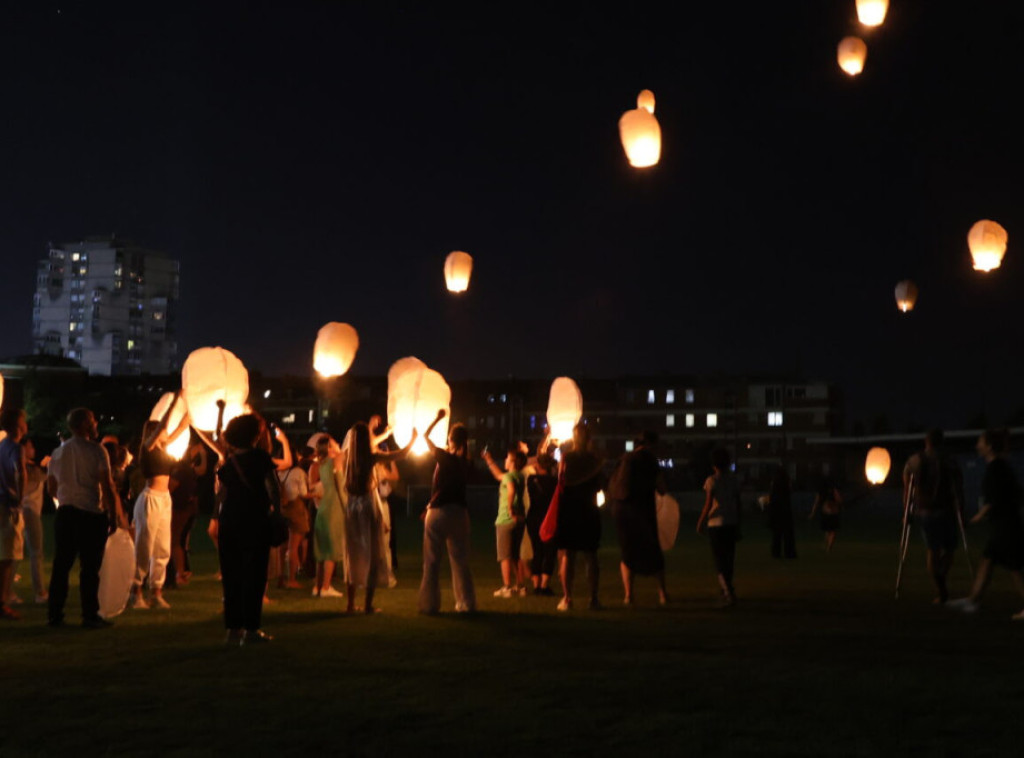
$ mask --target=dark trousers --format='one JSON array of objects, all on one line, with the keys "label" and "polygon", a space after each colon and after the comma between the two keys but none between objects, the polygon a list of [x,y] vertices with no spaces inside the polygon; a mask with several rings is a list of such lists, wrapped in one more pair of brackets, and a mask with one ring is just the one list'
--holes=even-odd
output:
[{"label": "dark trousers", "polygon": [[714,562],[717,573],[722,576],[729,591],[733,592],[733,577],[735,554],[735,548],[737,537],[737,528],[734,524],[716,527],[708,527],[708,533]]},{"label": "dark trousers", "polygon": [[63,611],[69,588],[69,575],[77,557],[80,566],[79,579],[82,617],[87,620],[97,618],[99,611],[98,591],[99,587],[99,573],[103,558],[108,532],[109,521],[106,515],[88,512],[64,503],[57,510],[55,520],[55,552],[49,588],[48,618],[52,622],[63,620]]},{"label": "dark trousers", "polygon": [[772,557],[777,558],[783,557],[792,559],[796,558],[794,524],[791,517],[788,522],[783,520],[779,523],[772,525],[772,532],[771,553]]},{"label": "dark trousers", "polygon": [[557,554],[557,550],[553,541],[545,542],[540,538],[540,527],[543,520],[543,514],[538,518],[531,519],[528,514],[526,521],[526,528],[529,535],[534,556],[530,562],[530,570],[532,575],[553,575]]},{"label": "dark trousers", "polygon": [[224,529],[222,522],[219,538],[219,552],[223,591],[225,628],[231,630],[243,629],[253,631],[261,628],[262,605],[267,581],[270,547],[265,541],[246,534],[236,534]]}]

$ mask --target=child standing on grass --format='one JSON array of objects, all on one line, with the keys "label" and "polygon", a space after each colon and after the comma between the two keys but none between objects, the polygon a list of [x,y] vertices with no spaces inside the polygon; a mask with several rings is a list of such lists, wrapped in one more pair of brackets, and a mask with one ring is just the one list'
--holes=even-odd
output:
[{"label": "child standing on grass", "polygon": [[825,535],[825,541],[824,545],[826,552],[831,552],[841,523],[840,516],[843,502],[841,494],[829,478],[825,478],[822,482],[807,520],[813,520],[820,506],[821,514],[821,528]]},{"label": "child standing on grass", "polygon": [[[528,572],[524,562],[520,558],[520,549],[525,529],[525,510],[523,499],[525,488],[525,478],[522,471],[526,464],[526,456],[517,445],[509,448],[505,461],[505,472],[501,471],[491,455],[485,450],[482,456],[495,479],[500,482],[498,511],[495,523],[497,550],[497,559],[501,567],[503,586],[494,592],[494,597],[509,598],[518,595],[525,595]],[[511,584],[515,571],[515,585]]]}]

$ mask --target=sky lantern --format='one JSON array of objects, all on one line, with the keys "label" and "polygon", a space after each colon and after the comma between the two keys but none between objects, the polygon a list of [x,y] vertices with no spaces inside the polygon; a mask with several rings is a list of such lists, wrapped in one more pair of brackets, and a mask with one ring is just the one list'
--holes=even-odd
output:
[{"label": "sky lantern", "polygon": [[[174,393],[164,393],[153,408],[149,417],[150,421],[159,421],[163,418],[173,401],[177,400],[167,422],[166,430],[168,434],[173,433],[178,427],[187,412],[187,407],[184,399]],[[176,460],[181,460],[188,450],[190,434],[184,430],[165,450]]]},{"label": "sky lantern", "polygon": [[905,313],[914,309],[918,295],[918,289],[915,283],[909,280],[903,280],[898,283],[895,288],[895,297],[897,306],[901,312]]},{"label": "sky lantern", "polygon": [[858,18],[861,24],[865,26],[874,27],[881,25],[884,21],[889,4],[888,0],[856,0],[856,6]]},{"label": "sky lantern", "polygon": [[1005,254],[1008,240],[1008,235],[1005,229],[995,221],[987,220],[980,220],[971,227],[967,237],[969,247],[973,260],[973,268],[978,271],[989,272],[999,267]]},{"label": "sky lantern", "polygon": [[547,413],[547,422],[552,439],[562,442],[572,439],[574,428],[582,416],[582,395],[575,381],[568,377],[558,377],[553,381],[550,389]]},{"label": "sky lantern", "polygon": [[444,269],[446,284],[448,291],[455,293],[465,292],[468,288],[473,262],[472,256],[462,251],[453,251],[446,257]]},{"label": "sky lantern", "polygon": [[886,479],[889,473],[891,465],[891,460],[889,452],[885,448],[875,447],[869,450],[866,458],[865,467],[865,474],[870,484],[882,484]]},{"label": "sky lantern", "polygon": [[630,165],[639,168],[649,167],[657,164],[660,158],[661,146],[661,131],[657,120],[653,114],[655,100],[652,92],[644,89],[637,98],[637,108],[624,113],[619,121],[620,138]]},{"label": "sky lantern", "polygon": [[0,407],[1,409],[3,404],[4,390],[4,382],[2,374],[0,374]]},{"label": "sky lantern", "polygon": [[856,76],[862,72],[867,54],[867,47],[865,42],[856,36],[849,36],[842,39],[837,48],[837,58],[840,68],[850,76]]},{"label": "sky lantern", "polygon": [[346,373],[353,363],[359,344],[358,332],[348,323],[330,322],[319,329],[314,348],[313,365],[315,371],[323,378],[328,378],[340,376]]},{"label": "sky lantern", "polygon": [[439,409],[446,410],[446,416],[437,423],[431,435],[431,440],[437,447],[446,448],[450,411],[451,391],[441,374],[429,368],[417,358],[410,357],[394,362],[388,373],[388,422],[392,429],[396,443],[404,448],[412,438],[413,428],[421,433],[412,449],[413,454],[425,454],[429,449],[422,435],[434,420]]},{"label": "sky lantern", "polygon": [[216,430],[218,414],[217,400],[225,403],[223,422],[225,426],[231,419],[244,413],[249,390],[247,369],[232,352],[220,347],[204,347],[194,351],[187,357],[182,369],[182,393],[191,416],[192,425],[200,430],[211,431]]}]

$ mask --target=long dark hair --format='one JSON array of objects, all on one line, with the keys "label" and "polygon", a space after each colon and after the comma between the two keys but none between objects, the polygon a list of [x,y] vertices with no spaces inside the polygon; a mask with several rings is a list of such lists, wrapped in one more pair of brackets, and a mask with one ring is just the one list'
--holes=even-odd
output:
[{"label": "long dark hair", "polygon": [[366,494],[370,489],[374,466],[373,452],[370,443],[370,431],[368,425],[364,422],[357,422],[350,430],[347,437],[347,444],[345,474],[345,488],[349,493],[357,495]]}]

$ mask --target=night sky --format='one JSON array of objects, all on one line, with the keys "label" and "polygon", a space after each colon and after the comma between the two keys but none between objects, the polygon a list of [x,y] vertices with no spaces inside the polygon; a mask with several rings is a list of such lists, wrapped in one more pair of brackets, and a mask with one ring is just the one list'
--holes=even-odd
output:
[{"label": "night sky", "polygon": [[[2,194],[0,198],[0,357],[29,352],[35,265],[55,244],[113,232],[181,259],[180,352],[219,343],[265,374],[308,373],[316,330],[329,319],[350,322],[362,336],[354,374],[383,374],[395,359],[414,354],[450,378],[591,376],[781,372],[834,382],[843,388],[852,420],[887,414],[896,428],[909,423],[965,425],[983,411],[997,424],[1024,405],[1022,121],[1024,10],[1018,2],[935,3],[894,0],[883,28],[861,32],[852,2],[627,4],[476,4],[470,13],[425,4],[325,2],[277,3],[25,4],[2,21]],[[647,171],[629,168],[618,140],[617,121],[644,87],[654,90],[664,142],[661,164]],[[981,217],[1000,221],[1011,237],[1003,267],[989,276],[972,271],[965,234]],[[444,291],[441,265],[454,248],[471,252],[476,262],[469,293],[457,298]],[[858,32],[870,47],[864,74],[851,80],[835,64],[836,43]],[[914,278],[921,290],[917,311],[898,314],[892,288],[902,278]]]}]

